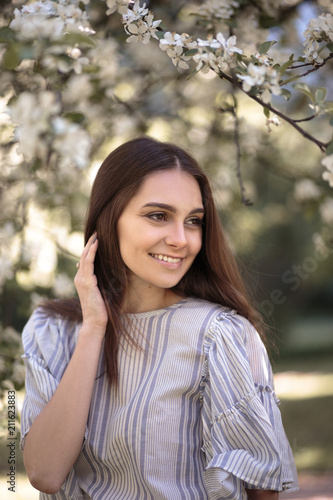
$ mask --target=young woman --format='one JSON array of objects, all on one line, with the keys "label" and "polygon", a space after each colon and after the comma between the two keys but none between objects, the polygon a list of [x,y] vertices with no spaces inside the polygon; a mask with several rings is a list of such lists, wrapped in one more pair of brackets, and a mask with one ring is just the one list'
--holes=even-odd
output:
[{"label": "young woman", "polygon": [[144,137],[125,143],[108,156],[100,168],[93,186],[85,233],[86,244],[79,263],[75,282],[80,301],[56,301],[36,310],[23,331],[24,357],[27,368],[26,396],[22,413],[22,444],[26,469],[32,485],[41,491],[40,499],[146,500],[211,500],[278,499],[278,492],[297,489],[297,480],[291,451],[284,432],[273,388],[272,374],[265,347],[255,328],[260,329],[257,317],[248,300],[233,257],[228,247],[215,207],[207,178],[194,159],[180,148]]}]

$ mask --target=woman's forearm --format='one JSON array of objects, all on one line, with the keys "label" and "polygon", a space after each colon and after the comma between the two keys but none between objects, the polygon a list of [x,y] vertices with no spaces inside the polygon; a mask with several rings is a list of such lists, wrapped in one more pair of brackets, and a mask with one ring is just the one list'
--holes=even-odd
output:
[{"label": "woman's forearm", "polygon": [[95,331],[93,335],[87,328],[82,327],[79,334],[78,342],[70,362],[52,398],[33,423],[26,437],[23,455],[27,473],[31,482],[34,487],[46,493],[54,493],[60,489],[76,459],[82,447],[91,399],[104,333]]},{"label": "woman's forearm", "polygon": [[250,489],[246,489],[247,495],[249,500],[278,500],[279,498],[279,492],[270,490],[262,490]]}]

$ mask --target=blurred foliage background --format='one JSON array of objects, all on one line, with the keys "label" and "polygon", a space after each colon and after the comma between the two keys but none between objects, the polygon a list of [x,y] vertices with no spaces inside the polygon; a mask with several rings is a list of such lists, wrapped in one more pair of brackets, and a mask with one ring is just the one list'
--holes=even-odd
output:
[{"label": "blurred foliage background", "polygon": [[[332,188],[323,179],[322,152],[315,144],[305,139],[287,123],[268,123],[261,106],[211,71],[194,73],[176,67],[156,43],[127,43],[119,13],[107,15],[104,0],[75,3],[88,12],[90,26],[95,33],[94,43],[89,41],[89,30],[59,43],[46,33],[32,43],[22,39],[9,40],[10,32],[2,31],[0,38],[0,135],[1,139],[0,202],[0,386],[3,397],[9,389],[23,390],[24,368],[20,359],[20,333],[34,307],[45,297],[68,297],[74,295],[75,264],[83,247],[82,231],[91,184],[98,166],[110,151],[125,141],[142,134],[178,144],[191,152],[208,172],[222,219],[254,300],[269,326],[281,355],[273,359],[276,371],[318,372],[323,379],[314,374],[318,389],[300,397],[298,393],[305,379],[295,377],[292,391],[286,391],[282,406],[287,432],[301,469],[333,470],[332,444],[333,382],[329,375],[333,373],[333,251],[332,244],[333,210]],[[243,1],[234,30],[239,46],[253,52],[266,39],[279,41],[272,49],[274,57],[302,53],[303,33],[309,20],[333,9],[330,0],[280,0],[275,2]],[[146,4],[170,31],[187,32],[202,38],[206,36],[207,24],[197,22],[191,12],[198,2],[152,0]],[[281,97],[273,97],[272,105],[293,118],[311,116],[307,95],[295,93],[288,103]],[[307,78],[309,87],[325,87],[331,100],[333,85],[331,61]],[[313,121],[304,122],[303,127],[323,142],[331,141],[332,131],[326,116],[319,116]],[[0,27],[7,28],[14,17],[14,10],[29,2],[1,1]],[[237,146],[241,148],[242,179],[248,204],[242,203],[237,168]],[[239,141],[235,143],[235,116],[227,109],[237,100]],[[1,451],[1,467],[6,468],[6,455]],[[1,435],[7,435],[5,423]]]}]

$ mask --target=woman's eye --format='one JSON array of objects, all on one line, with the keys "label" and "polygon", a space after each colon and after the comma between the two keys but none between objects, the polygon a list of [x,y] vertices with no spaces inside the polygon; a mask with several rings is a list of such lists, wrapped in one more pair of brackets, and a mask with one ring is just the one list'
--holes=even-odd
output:
[{"label": "woman's eye", "polygon": [[151,213],[153,214],[148,214],[148,217],[154,220],[158,221],[162,221],[166,220],[166,215],[163,213]]},{"label": "woman's eye", "polygon": [[203,224],[203,220],[199,218],[195,217],[195,218],[188,219],[186,222],[186,224],[192,225],[195,226],[201,226]]}]

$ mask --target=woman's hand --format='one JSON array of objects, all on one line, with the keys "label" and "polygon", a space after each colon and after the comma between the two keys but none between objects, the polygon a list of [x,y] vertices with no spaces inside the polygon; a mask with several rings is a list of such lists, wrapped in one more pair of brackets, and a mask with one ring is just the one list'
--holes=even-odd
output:
[{"label": "woman's hand", "polygon": [[81,305],[83,317],[83,323],[82,327],[87,327],[87,331],[96,332],[104,329],[104,334],[108,319],[107,310],[102,296],[98,287],[97,279],[94,273],[94,262],[98,246],[97,234],[95,232],[88,241],[82,253],[74,281],[79,297]]}]

